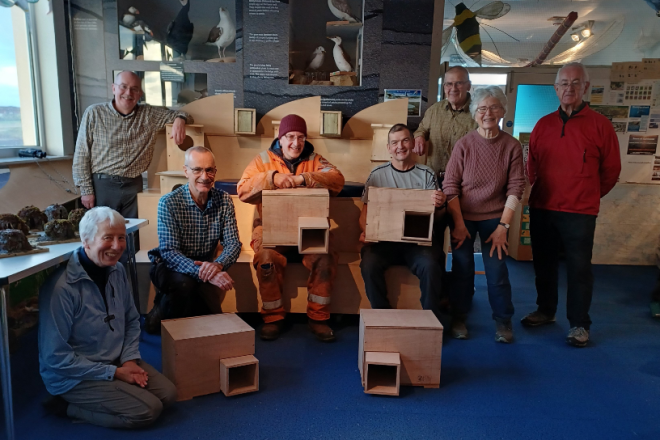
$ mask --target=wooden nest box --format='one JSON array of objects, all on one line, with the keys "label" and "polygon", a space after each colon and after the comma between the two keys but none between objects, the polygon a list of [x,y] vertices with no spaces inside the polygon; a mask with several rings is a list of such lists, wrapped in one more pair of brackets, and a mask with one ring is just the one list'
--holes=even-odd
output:
[{"label": "wooden nest box", "polygon": [[387,241],[392,242],[410,242],[430,246],[432,241],[433,224],[435,208],[433,196],[434,190],[405,189],[370,187],[368,191],[368,204],[365,237],[367,242]]},{"label": "wooden nest box", "polygon": [[262,204],[263,246],[267,247],[284,246],[297,246],[300,254],[327,254],[329,246],[329,193],[327,189],[317,189],[299,188],[297,189],[289,189],[267,190],[262,191]]},{"label": "wooden nest box", "polygon": [[391,310],[373,309],[361,309],[360,316],[358,365],[365,393],[391,395],[399,395],[399,385],[423,386],[427,388],[438,388],[440,383],[441,358],[443,327],[432,311],[395,309]]},{"label": "wooden nest box", "polygon": [[222,391],[227,396],[258,390],[258,360],[253,356],[255,352],[255,331],[235,314],[219,314],[162,321],[162,356],[163,374],[177,386],[178,400],[188,400],[194,397]]}]

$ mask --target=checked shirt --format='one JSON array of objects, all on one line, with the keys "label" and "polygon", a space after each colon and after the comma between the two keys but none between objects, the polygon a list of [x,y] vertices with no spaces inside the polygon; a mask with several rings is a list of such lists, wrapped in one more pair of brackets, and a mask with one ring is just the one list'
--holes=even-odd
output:
[{"label": "checked shirt", "polygon": [[[159,201],[157,213],[157,230],[159,241],[159,252],[169,269],[198,278],[199,267],[194,264],[194,260],[210,261],[218,243],[222,244],[223,250],[220,256],[214,261],[223,265],[225,271],[238,259],[241,249],[233,202],[226,192],[211,188],[206,208],[203,212],[195,203],[186,184],[163,196]],[[156,259],[151,250],[149,257],[154,264]]]},{"label": "checked shirt", "polygon": [[98,173],[129,178],[135,178],[147,170],[152,160],[157,133],[179,116],[186,118],[186,124],[193,124],[193,118],[185,112],[142,104],[137,105],[129,115],[124,116],[115,109],[112,102],[107,102],[89,106],[83,115],[77,140],[73,164],[73,176],[75,185],[80,187],[81,195],[93,195],[92,174]]}]

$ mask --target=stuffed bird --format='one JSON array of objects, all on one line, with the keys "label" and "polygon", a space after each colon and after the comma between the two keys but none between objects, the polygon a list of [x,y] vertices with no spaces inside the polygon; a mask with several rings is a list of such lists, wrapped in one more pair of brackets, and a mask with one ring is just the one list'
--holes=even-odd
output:
[{"label": "stuffed bird", "polygon": [[306,69],[307,70],[317,70],[323,65],[326,51],[322,46],[318,46],[314,51],[311,56],[310,61]]},{"label": "stuffed bird", "polygon": [[190,0],[180,0],[182,7],[173,21],[169,23],[166,33],[166,44],[179,53],[181,58],[185,59],[189,44],[193,36],[194,26],[192,22],[190,22],[188,15],[190,8]]},{"label": "stuffed bird", "polygon": [[212,44],[217,46],[220,58],[225,58],[225,48],[229,46],[235,40],[236,34],[236,27],[227,9],[221,7],[219,10],[220,22],[214,27],[211,30],[208,37],[207,44]]},{"label": "stuffed bird", "polygon": [[353,14],[347,0],[328,0],[328,4],[329,8],[333,15],[341,20],[345,20],[351,22],[360,22]]},{"label": "stuffed bird", "polygon": [[333,56],[335,63],[340,71],[351,72],[353,69],[350,63],[350,59],[341,46],[343,40],[338,35],[333,37],[326,37],[335,43],[333,50]]}]

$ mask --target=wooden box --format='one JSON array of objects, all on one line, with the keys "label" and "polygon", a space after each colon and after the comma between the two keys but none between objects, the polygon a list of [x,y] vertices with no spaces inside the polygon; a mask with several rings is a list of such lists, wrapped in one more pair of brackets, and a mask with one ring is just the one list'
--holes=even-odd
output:
[{"label": "wooden box", "polygon": [[361,309],[360,317],[358,363],[363,385],[366,385],[366,352],[375,352],[398,353],[400,357],[400,385],[423,386],[429,388],[439,388],[440,378],[443,327],[431,310],[382,309]]},{"label": "wooden box", "polygon": [[508,234],[508,238],[509,246],[508,250],[511,257],[519,261],[530,261],[533,259],[531,246],[529,208],[528,200],[524,199],[518,206],[514,215]]},{"label": "wooden box", "polygon": [[268,247],[277,246],[299,246],[299,217],[306,217],[329,218],[329,193],[327,189],[317,189],[299,188],[297,189],[289,189],[267,190],[262,191],[262,199],[263,245]]},{"label": "wooden box", "polygon": [[342,119],[342,111],[321,111],[320,135],[326,137],[341,137]]},{"label": "wooden box", "polygon": [[330,224],[327,217],[298,217],[299,234],[298,239],[298,249],[300,254],[327,254],[329,247],[329,236]]},{"label": "wooden box", "polygon": [[231,396],[256,391],[259,389],[258,361],[253,355],[248,355],[232,358],[228,358],[220,360],[220,371],[221,389],[225,396]]},{"label": "wooden box", "polygon": [[365,237],[367,242],[389,241],[394,242],[408,242],[431,246],[435,207],[433,196],[434,190],[405,189],[370,187],[368,193],[368,204]]},{"label": "wooden box", "polygon": [[401,363],[399,353],[375,352],[366,352],[364,365],[365,371],[364,389],[365,393],[370,394],[389,395],[398,396],[400,387],[400,371]]},{"label": "wooden box", "polygon": [[186,125],[186,137],[181,145],[177,145],[171,137],[172,124],[167,124],[166,127],[167,163],[167,170],[182,170],[185,159],[185,151],[194,146],[205,146],[203,125],[194,124]]},{"label": "wooden box", "polygon": [[221,391],[221,359],[252,355],[255,353],[255,330],[234,314],[211,315],[162,321],[162,356],[163,374],[171,380],[177,387],[179,401]]},{"label": "wooden box", "polygon": [[185,185],[188,181],[185,175],[183,170],[173,170],[171,171],[163,171],[155,173],[159,176],[160,184],[160,192],[164,195],[174,190],[176,185]]},{"label": "wooden box", "polygon": [[387,148],[388,140],[388,134],[393,124],[371,124],[373,132],[371,155],[371,161],[380,162],[386,162],[391,160],[391,156]]},{"label": "wooden box", "polygon": [[236,108],[235,113],[234,128],[235,134],[254,135],[256,134],[256,109]]}]

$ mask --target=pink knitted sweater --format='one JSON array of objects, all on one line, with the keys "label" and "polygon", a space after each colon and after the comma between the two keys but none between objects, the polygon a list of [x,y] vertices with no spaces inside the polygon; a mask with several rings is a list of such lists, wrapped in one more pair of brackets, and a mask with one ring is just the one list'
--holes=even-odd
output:
[{"label": "pink knitted sweater", "polygon": [[455,196],[459,196],[463,218],[467,220],[478,221],[501,217],[508,196],[513,195],[521,199],[525,186],[525,182],[522,153],[522,148],[519,142],[509,134],[501,131],[497,137],[490,139],[483,138],[476,129],[459,139],[455,145],[449,161],[443,183],[443,189],[449,201]]}]

